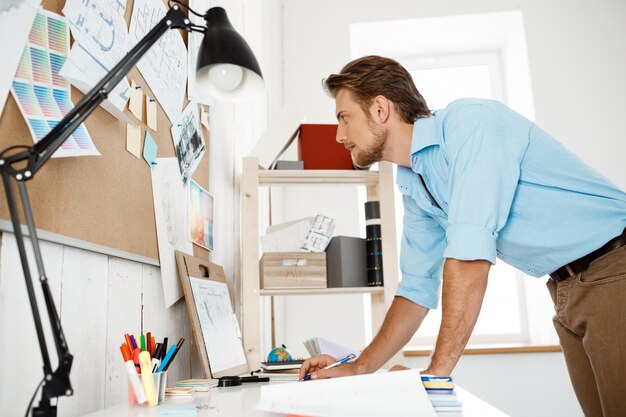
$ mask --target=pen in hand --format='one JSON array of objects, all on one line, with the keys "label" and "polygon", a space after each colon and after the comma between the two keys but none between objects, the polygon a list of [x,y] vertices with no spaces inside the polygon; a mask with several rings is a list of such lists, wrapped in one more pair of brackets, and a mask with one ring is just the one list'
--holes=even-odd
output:
[{"label": "pen in hand", "polygon": [[[329,369],[345,363],[355,358],[356,356],[355,354],[351,353],[345,357],[323,368],[324,369]],[[307,381],[311,379],[311,374],[307,374],[301,381]]]}]

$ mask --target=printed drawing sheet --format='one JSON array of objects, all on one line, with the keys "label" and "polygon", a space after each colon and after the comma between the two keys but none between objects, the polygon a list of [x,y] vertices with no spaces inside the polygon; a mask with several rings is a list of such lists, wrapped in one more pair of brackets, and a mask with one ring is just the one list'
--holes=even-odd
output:
[{"label": "printed drawing sheet", "polygon": [[[139,62],[137,66],[154,94],[156,99],[160,103],[171,122],[174,123],[181,114],[184,99],[187,76],[187,51],[181,35],[178,30],[168,30]],[[136,0],[134,4],[129,33],[131,48],[141,40],[166,14],[167,10],[165,4],[160,0]]]},{"label": "printed drawing sheet", "polygon": [[[61,71],[61,75],[82,91],[86,93],[98,83],[116,64],[122,60],[127,51],[128,43],[128,29],[124,18],[126,2],[122,0],[101,0],[97,1],[73,0],[67,0],[64,7],[63,11],[75,40],[66,62]],[[130,94],[130,87],[127,80],[123,79],[111,92],[108,99],[101,106],[117,118],[127,123],[137,124],[132,119],[123,113]]]},{"label": "printed drawing sheet", "polygon": [[174,251],[178,250],[187,253],[193,253],[193,244],[188,238],[187,213],[187,191],[182,182],[176,158],[157,158],[152,170],[152,184],[160,264],[165,304],[168,308],[183,296],[183,292],[178,275]]},{"label": "printed drawing sheet", "polygon": [[0,40],[10,39],[10,42],[0,42],[0,53],[3,61],[0,67],[0,111],[4,108],[5,102],[21,56],[25,45],[27,41],[30,28],[35,17],[40,0],[5,0],[0,2]]},{"label": "printed drawing sheet", "polygon": [[238,324],[231,305],[226,283],[193,277],[189,277],[195,305],[197,310],[203,337],[212,374],[247,364]]},{"label": "printed drawing sheet", "polygon": [[256,409],[286,414],[308,415],[320,417],[378,417],[383,416],[406,417],[437,417],[421,381],[419,370],[407,370],[394,372],[384,372],[331,379],[268,385],[262,386],[260,399]]},{"label": "printed drawing sheet", "polygon": [[[56,14],[43,10],[39,10],[36,15],[20,60],[11,89],[22,114],[26,121],[34,141],[38,142],[54,128],[64,116],[72,110],[74,106],[70,98],[70,84],[60,76],[59,71],[66,60],[69,47],[69,32],[66,19]],[[100,155],[94,145],[84,124],[81,124],[56,152],[53,156],[58,157]]]},{"label": "printed drawing sheet", "polygon": [[200,121],[198,113],[198,105],[194,102],[190,102],[180,117],[173,121],[173,124],[171,129],[174,146],[179,163],[180,170],[183,182],[186,185],[198,166],[204,154],[206,148],[200,125]]}]

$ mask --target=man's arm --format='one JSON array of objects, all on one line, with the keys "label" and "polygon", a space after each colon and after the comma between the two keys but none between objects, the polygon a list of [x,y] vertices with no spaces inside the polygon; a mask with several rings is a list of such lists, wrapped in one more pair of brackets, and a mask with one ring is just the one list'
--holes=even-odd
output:
[{"label": "man's arm", "polygon": [[300,370],[300,379],[309,373],[313,373],[312,379],[332,378],[342,376],[369,373],[378,369],[408,342],[417,330],[429,310],[414,303],[403,297],[395,297],[382,325],[374,340],[368,345],[354,362],[326,370],[322,369],[336,360],[327,355],[312,358],[305,361]]},{"label": "man's arm", "polygon": [[438,375],[450,375],[461,355],[471,334],[479,314],[487,285],[488,273],[491,265],[489,261],[480,260],[472,261],[462,261],[454,259],[447,259],[444,264],[442,298],[442,320],[435,348],[433,352],[430,365],[423,373]]}]

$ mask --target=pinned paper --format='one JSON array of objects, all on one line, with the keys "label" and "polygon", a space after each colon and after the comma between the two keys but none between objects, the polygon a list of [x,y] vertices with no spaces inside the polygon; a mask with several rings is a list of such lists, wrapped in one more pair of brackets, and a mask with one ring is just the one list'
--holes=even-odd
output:
[{"label": "pinned paper", "polygon": [[201,124],[208,130],[210,130],[209,121],[209,115],[208,111],[204,106],[200,106],[201,108]]},{"label": "pinned paper", "polygon": [[146,132],[143,151],[143,156],[146,161],[152,170],[156,164],[157,152],[157,144],[148,132]]},{"label": "pinned paper", "polygon": [[140,158],[141,156],[141,126],[133,126],[127,124],[127,140],[126,147],[127,151],[134,155],[135,157]]},{"label": "pinned paper", "polygon": [[157,104],[155,99],[151,98],[146,95],[146,110],[147,126],[154,131],[157,131]]},{"label": "pinned paper", "polygon": [[139,120],[143,120],[143,94],[140,86],[136,84],[137,83],[132,79],[131,86],[131,95],[129,105],[129,109]]}]

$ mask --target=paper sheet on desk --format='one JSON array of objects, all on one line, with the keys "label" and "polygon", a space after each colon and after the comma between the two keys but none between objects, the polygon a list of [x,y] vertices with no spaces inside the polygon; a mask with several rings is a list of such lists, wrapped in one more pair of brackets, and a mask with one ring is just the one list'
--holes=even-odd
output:
[{"label": "paper sheet on desk", "polygon": [[313,381],[261,386],[261,394],[257,409],[267,411],[308,415],[319,417],[378,417],[382,416],[407,417],[436,417],[421,381],[419,372],[415,370],[389,372]]}]

